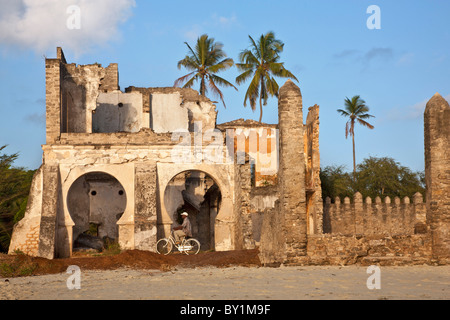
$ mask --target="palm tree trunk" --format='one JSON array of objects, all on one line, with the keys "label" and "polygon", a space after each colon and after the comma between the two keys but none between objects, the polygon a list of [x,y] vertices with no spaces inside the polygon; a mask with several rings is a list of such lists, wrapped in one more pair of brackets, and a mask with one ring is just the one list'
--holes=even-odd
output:
[{"label": "palm tree trunk", "polygon": [[356,179],[356,156],[355,147],[355,143],[354,130],[352,135],[353,149],[353,177],[355,181]]},{"label": "palm tree trunk", "polygon": [[262,98],[260,95],[260,102],[259,100],[260,104],[260,114],[259,123],[263,122],[262,121],[263,112],[262,103]]},{"label": "palm tree trunk", "polygon": [[203,75],[202,77],[200,87],[200,95],[205,96],[205,80]]},{"label": "palm tree trunk", "polygon": [[263,110],[262,103],[263,86],[263,78],[261,75],[260,82],[260,94],[259,98],[260,108],[260,114],[259,123],[262,123]]}]

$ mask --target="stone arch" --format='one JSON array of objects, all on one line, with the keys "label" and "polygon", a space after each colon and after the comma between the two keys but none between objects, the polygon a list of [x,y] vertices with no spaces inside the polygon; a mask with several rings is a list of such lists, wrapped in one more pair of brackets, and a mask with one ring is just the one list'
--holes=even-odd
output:
[{"label": "stone arch", "polygon": [[99,246],[100,239],[106,238],[110,241],[118,241],[118,227],[117,223],[125,211],[127,200],[126,193],[122,185],[116,178],[109,174],[102,172],[89,172],[79,177],[70,187],[67,196],[67,207],[71,218],[74,223],[72,230],[73,248],[80,247],[96,248],[91,245]]},{"label": "stone arch", "polygon": [[172,179],[181,173],[189,171],[199,171],[203,172],[209,176],[214,180],[221,192],[221,207],[215,220],[214,233],[215,239],[215,251],[222,251],[231,250],[235,249],[235,238],[236,232],[234,206],[234,166],[229,164],[187,164],[157,163],[157,170],[159,193],[159,208],[157,217],[158,225],[158,238],[167,237],[170,233],[171,227],[174,221],[168,212],[165,204],[164,195],[167,186]]},{"label": "stone arch", "polygon": [[174,222],[180,224],[182,223],[181,212],[188,212],[192,230],[192,236],[201,242],[201,250],[208,250],[215,249],[215,221],[220,210],[221,200],[221,191],[216,181],[206,173],[198,170],[192,171],[182,171],[171,179],[164,190],[164,204],[167,212]]},{"label": "stone arch", "polygon": [[75,239],[73,237],[73,230],[75,223],[69,211],[68,200],[69,190],[76,180],[84,175],[95,172],[100,172],[114,177],[122,186],[127,199],[125,208],[121,217],[117,223],[118,227],[118,242],[123,250],[134,249],[134,198],[135,192],[134,187],[135,181],[134,168],[134,164],[121,164],[119,165],[97,165],[77,166],[75,167],[60,165],[61,184],[59,209],[58,213],[57,234],[58,241],[56,241],[55,253],[56,257],[70,257],[72,254],[72,246]]}]

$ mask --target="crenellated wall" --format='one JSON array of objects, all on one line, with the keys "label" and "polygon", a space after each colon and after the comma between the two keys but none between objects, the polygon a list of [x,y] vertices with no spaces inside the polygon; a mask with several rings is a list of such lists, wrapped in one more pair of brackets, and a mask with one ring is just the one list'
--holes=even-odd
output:
[{"label": "crenellated wall", "polygon": [[348,235],[403,235],[422,234],[427,232],[426,225],[426,206],[420,193],[416,193],[411,201],[408,197],[401,199],[397,197],[393,200],[389,197],[382,199],[378,197],[374,199],[367,197],[364,201],[362,196],[359,192],[354,195],[352,202],[348,196],[343,201],[338,197],[332,202],[329,197],[325,200],[324,209],[324,233]]}]

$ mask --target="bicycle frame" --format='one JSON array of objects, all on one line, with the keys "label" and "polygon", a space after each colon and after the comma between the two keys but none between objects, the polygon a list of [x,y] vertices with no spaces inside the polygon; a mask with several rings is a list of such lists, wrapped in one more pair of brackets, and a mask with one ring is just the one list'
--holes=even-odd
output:
[{"label": "bicycle frame", "polygon": [[[173,251],[173,247],[177,248],[178,251],[187,254],[187,255],[192,254],[197,254],[200,250],[201,243],[197,239],[184,237],[180,243],[176,243],[174,235],[172,230],[170,235],[157,241],[156,246],[156,251],[161,254],[165,254],[165,255],[169,254]],[[167,246],[170,242],[170,248],[167,250]],[[158,250],[160,244],[163,246]]]},{"label": "bicycle frame", "polygon": [[169,237],[168,239],[176,249],[180,252],[186,253],[188,251],[193,247],[191,246],[186,246],[185,244],[187,239],[184,237],[180,244],[177,245],[175,239],[173,235],[173,230],[172,233]]}]

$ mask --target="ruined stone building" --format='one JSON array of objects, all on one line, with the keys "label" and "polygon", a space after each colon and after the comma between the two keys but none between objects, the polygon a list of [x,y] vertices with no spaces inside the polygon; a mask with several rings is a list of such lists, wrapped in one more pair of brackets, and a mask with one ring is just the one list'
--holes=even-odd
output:
[{"label": "ruined stone building", "polygon": [[43,163],[34,176],[25,217],[15,226],[9,252],[20,250],[27,254],[51,259],[71,256],[78,247],[80,238],[87,233],[119,243],[122,249],[154,251],[157,240],[170,234],[171,228],[180,222],[179,213],[189,211],[195,237],[201,241],[202,249],[218,251],[259,248],[262,264],[269,265],[314,263],[318,264],[392,261],[425,262],[435,259],[443,261],[449,257],[448,227],[450,212],[449,200],[450,190],[449,118],[450,108],[442,98],[434,97],[427,108],[426,121],[427,178],[429,185],[426,205],[418,195],[413,200],[385,199],[363,199],[358,193],[353,201],[323,199],[320,184],[319,121],[319,106],[309,107],[305,124],[300,88],[288,80],[279,93],[279,124],[265,124],[241,119],[222,124],[216,124],[217,112],[214,103],[191,89],[169,88],[130,88],[120,91],[117,63],[105,68],[98,64],[80,65],[67,63],[62,50],[57,48],[57,59],[46,59],[46,143],[43,147]]}]

